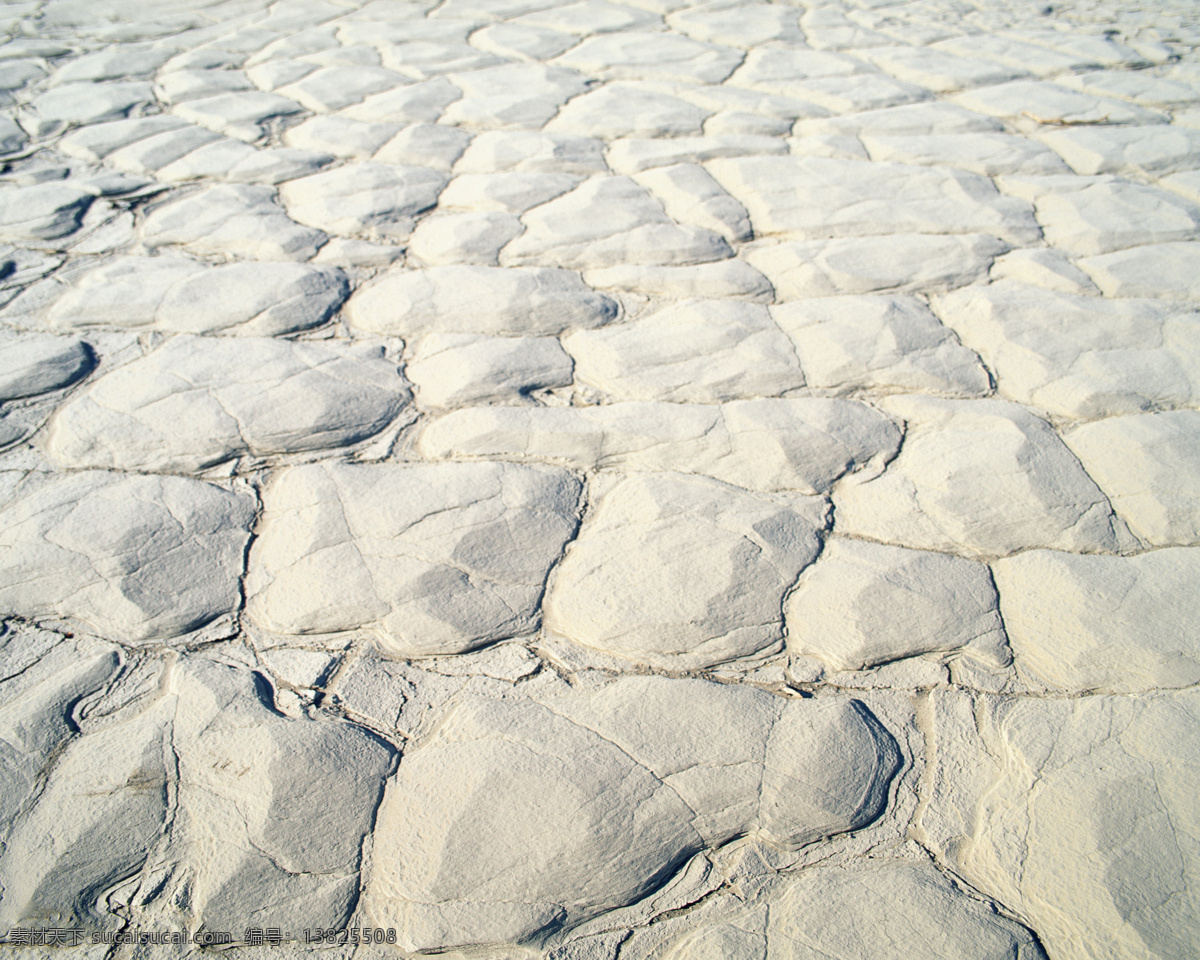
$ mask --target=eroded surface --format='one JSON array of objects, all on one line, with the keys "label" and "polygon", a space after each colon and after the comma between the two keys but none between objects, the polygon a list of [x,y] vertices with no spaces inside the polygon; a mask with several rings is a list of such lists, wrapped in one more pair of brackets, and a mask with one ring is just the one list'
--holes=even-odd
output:
[{"label": "eroded surface", "polygon": [[[0,932],[59,926],[95,933],[228,931],[237,954],[255,955],[254,929],[279,932],[278,957],[312,953],[306,930],[373,927],[385,942],[329,948],[331,957],[377,960],[411,951],[493,960],[909,960],[912,956],[1139,960],[1200,954],[1196,685],[1200,684],[1200,21],[1193,4],[713,0],[188,0],[172,4],[30,0],[0,8]],[[78,956],[124,960],[145,948],[88,942]],[[156,946],[154,957],[198,954],[182,944]]]}]

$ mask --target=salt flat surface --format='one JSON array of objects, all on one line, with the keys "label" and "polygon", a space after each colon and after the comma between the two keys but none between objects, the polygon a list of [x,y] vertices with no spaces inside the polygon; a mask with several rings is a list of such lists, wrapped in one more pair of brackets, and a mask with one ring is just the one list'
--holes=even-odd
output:
[{"label": "salt flat surface", "polygon": [[[44,941],[46,927],[78,932],[76,949],[0,946],[4,956],[185,957],[214,936],[242,955],[368,958],[423,954],[494,960],[909,960],[914,957],[1127,960],[1200,956],[1200,12],[1187,0],[1133,7],[1110,0],[708,0],[5,0],[0,13],[0,942]],[[136,932],[181,933],[193,942],[139,946],[115,942]]]}]

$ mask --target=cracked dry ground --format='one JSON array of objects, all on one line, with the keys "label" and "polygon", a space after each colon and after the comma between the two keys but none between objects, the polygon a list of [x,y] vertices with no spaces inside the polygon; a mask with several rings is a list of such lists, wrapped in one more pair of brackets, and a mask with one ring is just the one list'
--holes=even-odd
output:
[{"label": "cracked dry ground", "polygon": [[372,960],[414,952],[551,960],[1183,958],[1200,954],[1200,61],[1195,4],[933,0],[806,3],[555,0],[37,0],[0,3],[0,681],[0,930],[76,929],[88,936],[78,949],[1,946],[11,956],[171,957],[200,947],[104,943],[122,931],[229,932],[240,956],[257,929],[280,933],[270,957],[309,954],[311,931],[370,929],[395,943],[329,947],[328,956]]}]

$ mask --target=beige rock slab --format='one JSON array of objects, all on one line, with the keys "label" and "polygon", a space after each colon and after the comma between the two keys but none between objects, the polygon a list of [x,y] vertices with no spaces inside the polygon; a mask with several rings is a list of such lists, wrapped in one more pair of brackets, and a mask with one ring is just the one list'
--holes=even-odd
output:
[{"label": "beige rock slab", "polygon": [[723,190],[700,165],[683,163],[646,171],[633,178],[649,189],[663,204],[667,214],[678,222],[711,230],[721,235],[731,244],[748,240],[753,236],[748,216],[743,207]]},{"label": "beige rock slab", "polygon": [[799,572],[816,557],[827,505],[820,499],[784,505],[705,479],[665,473],[637,476],[623,480],[601,497],[559,567],[545,603],[546,628],[580,643],[629,660],[671,670],[699,669],[737,658],[778,651],[782,639],[781,600]]},{"label": "beige rock slab", "polygon": [[936,100],[826,118],[801,119],[796,124],[794,130],[798,137],[839,135],[844,136],[884,136],[913,137],[975,133],[993,133],[1001,130],[1001,125],[995,120],[942,100]]},{"label": "beige rock slab", "polygon": [[0,783],[0,829],[7,834],[28,803],[42,789],[41,776],[52,755],[63,747],[73,733],[71,716],[75,703],[111,684],[122,663],[119,645],[87,636],[65,637],[60,633],[9,620],[0,636],[0,665],[4,678],[0,683],[0,748],[4,755],[4,776]]},{"label": "beige rock slab", "polygon": [[729,245],[722,236],[702,227],[679,225],[664,213],[661,204],[643,187],[627,177],[591,178],[571,191],[524,214],[525,232],[506,246],[499,257],[503,266],[540,265],[582,269],[629,263],[656,265],[678,265],[719,260],[733,255]]},{"label": "beige rock slab", "polygon": [[1027,75],[1022,69],[1002,66],[974,57],[964,57],[941,50],[922,47],[900,46],[874,46],[864,51],[864,55],[876,66],[899,79],[917,84],[937,93],[946,93],[965,88],[999,83]]},{"label": "beige rock slab", "polygon": [[757,910],[746,910],[724,923],[702,927],[666,952],[666,960],[814,960],[827,957],[854,957],[863,960],[905,960],[922,954],[964,960],[1045,960],[1045,954],[1032,931],[997,913],[992,905],[980,900],[928,862],[874,859],[853,866],[809,867],[780,884],[780,890]]},{"label": "beige rock slab", "polygon": [[788,652],[820,657],[837,670],[858,670],[899,659],[931,653],[965,652],[994,666],[1006,666],[1010,660],[993,584],[986,565],[943,554],[835,537],[827,543],[819,561],[806,569],[784,603]]},{"label": "beige rock slab", "polygon": [[317,115],[296,126],[289,128],[284,135],[284,142],[290,147],[323,151],[344,159],[352,158],[367,159],[401,130],[401,126],[397,124],[378,124],[357,120],[341,115]]},{"label": "beige rock slab", "polygon": [[[1048,81],[1017,80],[1012,82],[966,91],[953,97],[952,102],[979,113],[1016,122],[1018,126],[1036,129],[1039,124],[1057,125],[1062,123],[1095,124],[1103,123],[1126,124],[1134,123],[1145,124],[1166,123],[1167,117],[1164,113],[1110,98],[1088,95]],[[972,36],[971,41],[987,41],[982,38]],[[964,55],[972,55],[964,48]]]},{"label": "beige rock slab", "polygon": [[1135,71],[1114,69],[1063,76],[1057,79],[1057,83],[1092,95],[1130,100],[1143,105],[1181,109],[1194,105],[1200,97],[1195,87],[1182,80],[1174,80],[1155,75],[1150,71]]},{"label": "beige rock slab", "polygon": [[443,265],[458,264],[497,265],[500,251],[507,243],[522,233],[524,229],[517,217],[512,214],[488,211],[436,213],[422,220],[413,232],[406,250],[414,265]]},{"label": "beige rock slab", "polygon": [[255,183],[273,185],[315,173],[333,160],[332,154],[285,147],[256,149],[245,144],[226,139],[213,142],[157,170],[154,175],[159,181],[174,182],[187,182],[208,179],[223,180],[233,183]]},{"label": "beige rock slab", "polygon": [[137,174],[153,174],[196,151],[222,142],[222,138],[217,134],[199,127],[189,125],[181,129],[166,132],[140,140],[130,145],[114,151],[106,157],[107,164],[126,172]]},{"label": "beige rock slab", "polygon": [[884,108],[929,99],[929,93],[924,87],[894,79],[882,73],[856,73],[851,75],[820,76],[776,85],[758,85],[758,89],[762,89],[814,105],[811,116],[821,110],[836,113],[846,113]]},{"label": "beige rock slab", "polygon": [[51,298],[44,309],[37,311],[51,329],[86,329],[93,326],[140,327],[152,325],[167,291],[205,272],[204,265],[184,256],[130,257],[117,255],[108,257],[94,269],[83,272],[58,288],[58,296]]},{"label": "beige rock slab", "polygon": [[750,832],[790,846],[866,825],[880,814],[900,756],[891,736],[865,707],[853,700],[783,700],[756,690],[691,680],[640,677],[622,679],[582,695],[535,700],[466,698],[453,708],[435,733],[408,750],[379,810],[364,912],[376,925],[397,927],[401,949],[518,942],[537,948],[554,932],[642,898],[664,884],[698,851]]},{"label": "beige rock slab", "polygon": [[678,402],[717,402],[742,398],[779,396],[804,386],[804,379],[790,342],[772,320],[766,306],[722,300],[687,300],[637,320],[592,331],[579,331],[564,338],[563,345],[575,360],[576,379],[622,400],[664,400]]},{"label": "beige rock slab", "polygon": [[82,732],[60,752],[34,806],[10,834],[0,869],[6,892],[2,913],[6,926],[68,921],[93,928],[120,929],[121,920],[95,890],[113,888],[151,863],[158,883],[142,909],[155,916],[165,904],[175,923],[206,929],[236,929],[239,924],[341,926],[357,901],[362,844],[393,763],[394,751],[379,739],[350,724],[327,719],[293,720],[273,709],[271,690],[262,675],[246,668],[185,655],[171,663],[126,663],[122,678],[110,688],[82,698],[75,711]]},{"label": "beige rock slab", "polygon": [[798,15],[794,9],[766,3],[740,3],[736,6],[710,5],[678,9],[666,17],[667,23],[674,29],[696,40],[752,49],[770,41],[798,42],[804,40],[797,23]]},{"label": "beige rock slab", "polygon": [[59,148],[66,156],[97,162],[115,151],[138,141],[167,131],[184,129],[189,126],[185,120],[168,115],[159,114],[146,117],[140,117],[92,124],[76,129],[61,138]]},{"label": "beige rock slab", "polygon": [[568,32],[581,36],[619,32],[644,26],[660,26],[659,18],[651,12],[601,0],[582,0],[576,2],[534,11],[517,18],[516,23]]},{"label": "beige rock slab", "polygon": [[[373,158],[377,164],[398,165],[402,167],[427,168],[448,174],[472,138],[468,132],[454,127],[437,124],[415,124],[404,128],[374,153]],[[416,179],[419,184],[420,170],[392,171]],[[368,191],[380,188],[368,185]]]},{"label": "beige rock slab", "polygon": [[[1056,60],[1060,62],[1071,60],[1074,64],[1069,68],[1073,73],[1086,64],[1096,63],[1109,67],[1123,67],[1134,69],[1156,62],[1161,62],[1162,50],[1155,51],[1153,45],[1138,43],[1135,47],[1121,42],[1108,35],[1100,36],[1084,31],[1060,31],[1047,24],[1028,24],[1020,27],[1004,31],[1003,38],[986,38],[987,56],[1000,59],[1004,56],[998,52],[1006,47],[1017,57],[1029,56],[1040,65],[1048,66]],[[971,38],[967,37],[953,45],[970,48]],[[1051,73],[1059,73],[1059,69],[1051,69]]]},{"label": "beige rock slab", "polygon": [[362,330],[387,335],[418,336],[432,332],[535,336],[556,335],[574,328],[590,328],[602,325],[617,317],[617,302],[586,287],[576,273],[554,268],[530,267],[508,267],[500,269],[481,265],[447,265],[418,270],[393,270],[355,292],[344,309],[350,324]]},{"label": "beige rock slab", "polygon": [[933,847],[967,881],[1025,919],[1051,956],[1074,960],[1112,960],[1129,957],[1167,958],[1185,955],[1194,949],[1200,916],[1192,881],[1200,859],[1193,837],[1200,833],[1194,797],[1200,777],[1194,746],[1200,726],[1200,705],[1194,692],[1140,696],[1091,696],[1075,699],[970,697],[959,692],[932,692],[935,751],[929,802],[921,821]]},{"label": "beige rock slab", "polygon": [[329,113],[360,102],[369,95],[391,89],[405,82],[405,78],[381,67],[368,65],[331,65],[321,67],[290,84],[277,88],[277,94],[291,98],[305,107],[318,113]]},{"label": "beige rock slab", "polygon": [[328,238],[324,232],[303,226],[291,219],[275,202],[275,189],[260,185],[240,184],[211,186],[151,210],[146,217],[141,231],[144,244],[152,248],[178,245],[199,256],[237,256],[260,260],[309,260]]},{"label": "beige rock slab", "polygon": [[881,401],[880,406],[908,424],[902,451],[881,476],[844,482],[835,493],[835,531],[911,548],[942,551],[973,557],[1001,556],[1036,547],[1110,553],[1130,544],[1129,534],[1113,514],[1108,501],[1049,425],[1019,405],[995,399],[959,400],[893,396]]},{"label": "beige rock slab", "polygon": [[[248,616],[259,626],[284,634],[330,633],[372,627],[385,650],[405,657],[464,652],[502,638],[531,633],[541,620],[538,608],[547,572],[575,530],[580,483],[564,470],[499,463],[353,465],[335,463],[296,467],[276,475],[264,496],[265,510],[253,551],[246,587]],[[326,585],[336,580],[339,590],[330,593]]]},{"label": "beige rock slab", "polygon": [[1092,279],[1100,290],[1108,297],[1156,297],[1168,300],[1200,301],[1200,241],[1151,244],[1081,259],[1078,264]]},{"label": "beige rock slab", "polygon": [[[840,8],[830,7],[809,7],[800,19],[806,43],[817,49],[843,50],[865,48],[893,43],[894,38],[863,26],[846,16]],[[862,11],[854,11],[861,15]]]},{"label": "beige rock slab", "polygon": [[1063,438],[1093,478],[1107,494],[1117,513],[1129,524],[1131,531],[1146,543],[1161,546],[1200,544],[1200,411],[1184,410],[1106,419],[1089,423],[1064,432]]},{"label": "beige rock slab", "polygon": [[360,162],[292,181],[281,186],[280,198],[293,219],[333,234],[374,241],[404,239],[411,233],[415,216],[433,206],[446,181],[444,176],[428,168]]},{"label": "beige rock slab", "polygon": [[1186,687],[1200,681],[1200,638],[1193,627],[1200,612],[1200,598],[1194,588],[1200,573],[1200,550],[1175,548],[1157,550],[1135,557],[1084,556],[1048,551],[1031,551],[996,562],[993,567],[1005,624],[1018,664],[1041,681],[1064,691],[1096,690],[1119,693]]},{"label": "beige rock slab", "polygon": [[82,340],[36,333],[24,333],[15,337],[5,330],[0,336],[0,402],[35,396],[67,386],[90,373],[96,364],[96,357],[90,346]]},{"label": "beige rock slab", "polygon": [[862,294],[888,290],[903,292],[952,289],[971,283],[987,273],[994,257],[1007,251],[1010,246],[992,236],[973,234],[954,236],[915,234],[894,235],[756,244],[746,248],[743,254],[748,262],[767,276],[781,298],[829,297],[838,294]]},{"label": "beige rock slab", "polygon": [[171,332],[252,336],[275,336],[322,325],[345,299],[349,288],[341,270],[284,262],[257,262],[222,264],[211,268],[181,257],[116,257],[80,277],[44,314],[48,327],[68,330],[95,327],[141,328],[148,327]]},{"label": "beige rock slab", "polygon": [[742,53],[722,45],[703,43],[670,33],[632,31],[632,32],[590,38],[558,58],[553,62],[604,79],[673,80],[697,83],[721,83],[742,61]]},{"label": "beige rock slab", "polygon": [[599,87],[574,99],[562,107],[554,118],[545,125],[548,134],[601,139],[675,137],[700,135],[705,119],[714,112],[666,92],[656,85],[622,82],[614,82]]},{"label": "beige rock slab", "polygon": [[5,117],[0,120],[0,152],[7,154],[17,152],[28,142],[28,138],[24,130],[11,118]]},{"label": "beige rock slab", "polygon": [[440,118],[447,106],[462,96],[461,90],[444,77],[440,76],[369,96],[361,103],[348,107],[341,113],[346,117],[371,123],[434,123]]},{"label": "beige rock slab", "polygon": [[706,120],[703,128],[706,136],[739,135],[784,136],[791,130],[792,122],[785,118],[777,118],[765,116],[745,110],[730,110],[718,112]]},{"label": "beige rock slab", "polygon": [[587,91],[593,84],[586,77],[573,70],[539,64],[523,63],[472,71],[453,75],[452,80],[464,93],[463,98],[449,105],[442,119],[443,123],[479,128],[537,129],[553,117],[565,102]]},{"label": "beige rock slab", "polygon": [[905,296],[854,295],[807,299],[771,305],[771,317],[792,340],[808,385],[848,393],[859,390],[910,391],[959,396],[982,396],[990,391],[989,377],[975,353],[963,347],[918,298]]},{"label": "beige rock slab", "polygon": [[950,166],[986,176],[1001,174],[1022,174],[1037,175],[1065,173],[1069,170],[1059,157],[1044,145],[1025,138],[1009,134],[980,132],[956,134],[927,134],[915,136],[884,136],[861,134],[862,142],[873,161],[890,161],[933,166]]},{"label": "beige rock slab", "polygon": [[774,289],[765,276],[739,257],[709,263],[684,266],[663,266],[624,264],[584,271],[584,280],[595,288],[626,290],[659,299],[743,299],[766,303],[774,299]]},{"label": "beige rock slab", "polygon": [[533,131],[485,131],[475,136],[455,165],[455,172],[459,174],[517,172],[584,175],[607,172],[603,156],[604,142],[589,137]]},{"label": "beige rock slab", "polygon": [[1183,196],[1193,201],[1200,201],[1200,170],[1193,170],[1171,175],[1159,181],[1159,185]]},{"label": "beige rock slab", "polygon": [[573,363],[557,339],[552,337],[489,337],[470,334],[434,334],[424,337],[405,367],[405,376],[417,387],[417,399],[422,406],[453,407],[490,401],[519,402],[535,390],[569,386],[573,379]]},{"label": "beige rock slab", "polygon": [[769,45],[747,52],[745,59],[730,79],[731,85],[747,87],[804,100],[795,91],[807,80],[872,72],[870,65],[855,57],[839,53],[820,51],[797,45]]},{"label": "beige rock slab", "polygon": [[74,618],[106,636],[129,644],[169,638],[189,633],[239,608],[243,556],[255,510],[253,499],[198,481],[174,477],[127,476],[103,471],[81,471],[54,479],[27,492],[0,508],[0,607],[5,614],[33,618]]},{"label": "beige rock slab", "polygon": [[472,37],[473,45],[484,51],[506,59],[529,60],[541,60],[554,57],[578,43],[578,37],[555,29],[539,27],[524,23],[511,23],[499,22],[476,31]]},{"label": "beige rock slab", "polygon": [[267,92],[246,91],[223,94],[192,100],[172,106],[172,112],[179,117],[224,135],[252,144],[264,137],[267,128],[272,121],[304,112],[304,107],[290,98]]},{"label": "beige rock slab", "polygon": [[[171,681],[175,711],[169,734],[180,752],[180,820],[167,856],[177,864],[171,885],[176,898],[186,889],[194,919],[235,929],[248,912],[250,921],[266,926],[343,922],[358,897],[364,838],[371,829],[386,777],[396,761],[393,746],[361,727],[324,718],[289,718],[272,708],[273,692],[261,674],[233,666],[184,661]],[[264,898],[247,910],[249,891],[260,891]]]},{"label": "beige rock slab", "polygon": [[94,194],[69,184],[60,182],[48,182],[22,186],[6,186],[0,190],[0,239],[7,241],[40,241],[57,239],[72,233],[80,227],[81,219],[95,199]]},{"label": "beige rock slab", "polygon": [[1190,240],[1200,237],[1200,207],[1173,194],[1151,186],[1109,178],[1069,192],[1045,194],[1036,200],[1036,212],[1047,242],[1069,254],[1091,256],[1144,244]]},{"label": "beige rock slab", "polygon": [[1065,159],[1076,172],[1083,175],[1140,173],[1144,175],[1162,175],[1193,169],[1200,163],[1200,131],[1171,125],[1156,124],[1147,126],[1117,126],[1109,125],[1076,127],[1050,131],[1041,135],[1041,140]]},{"label": "beige rock slab", "polygon": [[837,478],[850,471],[875,471],[895,454],[901,435],[894,422],[865,404],[834,398],[742,400],[718,405],[657,402],[622,402],[592,407],[478,408],[455,411],[429,423],[418,436],[417,449],[422,455],[435,460],[469,457],[503,457],[561,462],[582,469],[614,467],[636,472],[667,470],[706,475],[754,491],[796,491],[807,494],[824,493]]},{"label": "beige rock slab", "polygon": [[207,338],[178,335],[155,350],[100,377],[58,409],[46,432],[45,447],[52,459],[65,466],[191,473],[246,455],[264,456],[341,447],[369,438],[393,421],[411,398],[407,384],[379,346],[338,343],[295,343],[284,340]]},{"label": "beige rock slab", "polygon": [[413,79],[423,80],[453,73],[502,65],[503,61],[466,43],[445,43],[426,40],[414,40],[384,46],[381,59],[385,67]]},{"label": "beige rock slab", "polygon": [[1180,306],[1163,300],[1137,299],[1115,300],[1061,293],[1004,280],[982,287],[970,287],[932,298],[933,310],[995,371],[1002,394],[1057,416],[1078,419],[1131,413],[1189,403],[1196,396],[1200,373],[1196,344],[1200,342],[1200,319]]},{"label": "beige rock slab", "polygon": [[815,157],[754,157],[714,160],[706,164],[711,174],[748,209],[756,234],[801,239],[866,236],[902,233],[957,234],[986,233],[1017,244],[1030,243],[1041,236],[1028,203],[999,195],[989,180],[966,172],[879,162],[871,163]]},{"label": "beige rock slab", "polygon": [[570,174],[510,171],[504,173],[486,174],[482,173],[460,174],[454,177],[438,198],[439,209],[461,208],[478,212],[499,212],[519,215],[574,188],[579,182],[579,177]]},{"label": "beige rock slab", "polygon": [[1084,272],[1059,251],[1048,248],[1014,250],[996,259],[989,273],[991,281],[1010,280],[1033,286],[1068,294],[1097,295],[1100,290]]},{"label": "beige rock slab", "polygon": [[151,84],[143,82],[94,83],[84,82],[57,86],[36,95],[21,113],[21,124],[29,134],[40,139],[55,135],[72,127],[119,119],[155,100]]},{"label": "beige rock slab", "polygon": [[777,137],[760,135],[708,134],[704,136],[681,136],[646,139],[635,136],[627,136],[610,142],[605,154],[608,163],[613,171],[622,174],[635,174],[655,168],[684,163],[697,164],[720,158],[766,155],[782,155],[787,153],[787,145]]},{"label": "beige rock slab", "polygon": [[[58,921],[100,926],[107,917],[98,915],[96,897],[88,888],[109,888],[145,863],[165,827],[165,786],[167,781],[162,739],[148,724],[122,724],[63,745],[54,765],[54,776],[43,780],[36,805],[8,832],[0,874],[6,892],[0,915],[6,928]],[[151,783],[159,786],[158,790],[145,788]]]}]

